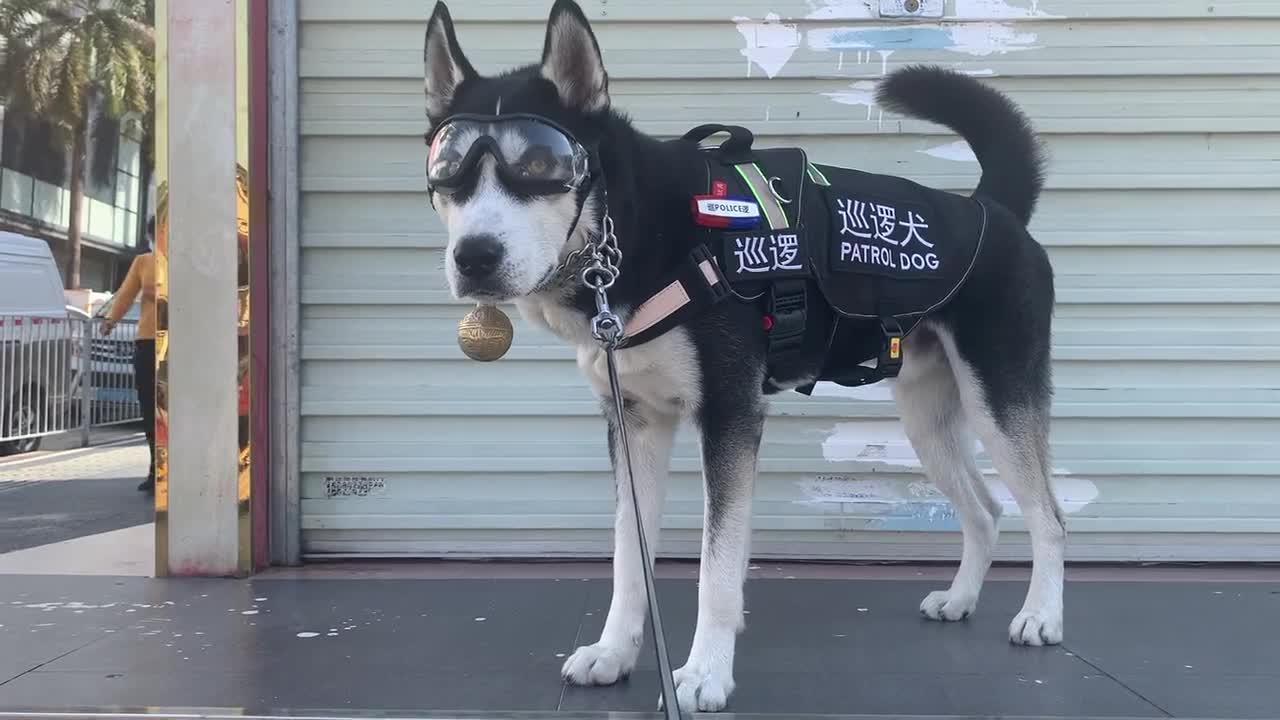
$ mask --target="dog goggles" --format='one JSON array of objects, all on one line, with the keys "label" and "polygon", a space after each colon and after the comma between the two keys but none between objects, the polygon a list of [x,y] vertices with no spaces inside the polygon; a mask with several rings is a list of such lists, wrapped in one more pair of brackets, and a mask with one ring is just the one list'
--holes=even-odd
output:
[{"label": "dog goggles", "polygon": [[430,190],[448,193],[464,185],[477,170],[483,154],[487,152],[494,158],[499,176],[506,185],[514,190],[531,194],[553,194],[576,190],[589,174],[589,153],[569,132],[549,120],[535,115],[510,114],[497,116],[455,115],[444,121],[428,135],[427,181]]}]

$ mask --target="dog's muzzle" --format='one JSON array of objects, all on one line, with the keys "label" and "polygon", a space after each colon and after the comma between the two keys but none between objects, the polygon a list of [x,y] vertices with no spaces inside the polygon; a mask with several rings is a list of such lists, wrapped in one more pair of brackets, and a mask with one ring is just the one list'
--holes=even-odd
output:
[{"label": "dog's muzzle", "polygon": [[500,270],[506,255],[506,247],[495,235],[484,233],[465,236],[458,241],[452,253],[456,275],[456,290],[461,297],[504,298],[511,293]]}]

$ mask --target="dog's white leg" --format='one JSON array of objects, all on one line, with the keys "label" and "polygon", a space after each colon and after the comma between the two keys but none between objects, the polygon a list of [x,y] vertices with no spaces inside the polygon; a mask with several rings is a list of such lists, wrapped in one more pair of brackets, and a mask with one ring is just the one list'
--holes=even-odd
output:
[{"label": "dog's white leg", "polygon": [[1036,646],[1058,644],[1063,640],[1063,604],[1064,558],[1066,532],[1061,510],[1051,488],[1048,441],[1049,411],[1047,407],[1003,407],[998,420],[974,371],[961,357],[952,338],[940,334],[955,372],[962,401],[970,421],[989,454],[998,473],[1016,500],[1029,532],[1032,548],[1032,576],[1022,610],[1014,617],[1009,629],[1011,643]]},{"label": "dog's white leg", "polygon": [[1017,501],[1030,535],[1033,559],[1032,576],[1023,607],[1010,624],[1010,638],[1013,643],[1025,645],[1049,645],[1061,643],[1063,636],[1064,557],[1066,532],[1060,509],[1049,485],[1050,469],[1048,465],[1047,438],[1036,429],[1044,422],[1028,411],[1028,415],[1015,420],[1016,426],[1006,430],[994,422],[980,426],[981,435],[995,466]]},{"label": "dog's white leg", "polygon": [[929,593],[920,604],[920,612],[933,620],[956,621],[965,619],[975,610],[997,539],[1000,508],[988,490],[976,465],[973,441],[967,427],[956,381],[941,345],[934,334],[922,328],[910,338],[904,349],[904,364],[894,388],[895,397],[905,430],[928,478],[947,496],[959,515],[963,537],[963,545],[960,565],[948,590]]},{"label": "dog's white leg", "polygon": [[[578,648],[563,665],[562,676],[569,682],[579,685],[608,685],[631,673],[643,642],[647,605],[635,516],[625,461],[614,433],[613,410],[610,404],[606,411],[610,418],[610,450],[615,470],[616,492],[616,508],[612,598],[605,625],[599,641],[592,645]],[[646,539],[651,554],[657,550],[664,480],[668,472],[674,433],[679,419],[638,405],[629,411],[627,432],[636,478],[636,490],[645,524]]]},{"label": "dog's white leg", "polygon": [[698,593],[698,614],[695,632],[687,663],[674,673],[679,704],[684,712],[714,712],[723,709],[734,689],[733,670],[736,636],[744,627],[744,606],[743,591],[749,554],[751,506],[757,467],[757,456],[764,423],[763,410],[747,409],[740,413],[721,412],[719,417],[703,416],[701,441],[705,490],[704,523]]}]

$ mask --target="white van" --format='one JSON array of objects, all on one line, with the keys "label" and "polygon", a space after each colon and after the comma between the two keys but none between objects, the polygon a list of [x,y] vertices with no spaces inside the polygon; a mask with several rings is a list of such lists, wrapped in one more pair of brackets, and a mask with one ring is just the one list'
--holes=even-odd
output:
[{"label": "white van", "polygon": [[80,328],[71,324],[63,291],[63,284],[50,248],[44,240],[0,230],[0,455],[37,450],[43,436],[66,429],[70,396],[73,337]]}]

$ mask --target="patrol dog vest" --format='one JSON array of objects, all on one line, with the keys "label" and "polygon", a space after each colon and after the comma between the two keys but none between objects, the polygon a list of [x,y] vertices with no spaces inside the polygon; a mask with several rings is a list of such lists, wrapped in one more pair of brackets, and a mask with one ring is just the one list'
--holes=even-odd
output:
[{"label": "patrol dog vest", "polygon": [[[903,178],[811,163],[801,148],[754,149],[750,132],[738,126],[703,125],[688,132],[685,139],[701,140],[719,131],[731,135],[720,147],[705,147],[706,191],[691,198],[690,212],[703,240],[675,282],[689,302],[668,317],[675,319],[725,297],[761,304],[763,329],[770,334],[766,391],[798,381],[809,381],[798,391],[808,393],[814,380],[828,380],[847,385],[861,385],[895,375],[901,362],[900,341],[931,313],[945,306],[968,278],[983,243],[988,212],[980,200],[929,188]],[[629,322],[626,345],[635,345],[668,328],[650,301],[636,311],[648,324]],[[875,368],[863,365],[875,357]]]}]

